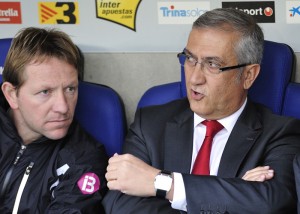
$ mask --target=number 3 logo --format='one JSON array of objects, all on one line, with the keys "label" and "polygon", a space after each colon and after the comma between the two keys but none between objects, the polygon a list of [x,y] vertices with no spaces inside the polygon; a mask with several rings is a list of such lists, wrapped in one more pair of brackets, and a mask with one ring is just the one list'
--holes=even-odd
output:
[{"label": "number 3 logo", "polygon": [[65,22],[65,21],[61,19],[57,19],[57,23],[60,24],[75,24],[76,22],[76,16],[74,15],[75,9],[75,4],[71,2],[57,2],[56,5],[56,7],[64,7],[62,6],[67,5],[67,9],[65,10],[63,10],[63,14],[65,17],[69,17],[69,21],[67,22]]},{"label": "number 3 logo", "polygon": [[40,24],[78,24],[79,21],[78,2],[39,2],[39,14]]}]

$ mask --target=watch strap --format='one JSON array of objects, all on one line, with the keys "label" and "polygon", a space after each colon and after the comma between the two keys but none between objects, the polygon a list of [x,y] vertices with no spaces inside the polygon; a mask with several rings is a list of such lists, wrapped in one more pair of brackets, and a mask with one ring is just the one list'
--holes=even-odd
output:
[{"label": "watch strap", "polygon": [[171,176],[172,173],[169,171],[165,170],[161,170],[160,173],[163,174],[167,174]]},{"label": "watch strap", "polygon": [[167,193],[165,190],[157,189],[156,192],[156,197],[161,198],[165,198]]},{"label": "watch strap", "polygon": [[[159,189],[156,189],[156,197],[161,198],[165,198],[167,193],[167,191]],[[169,171],[165,170],[160,170],[162,171],[158,174],[166,174],[170,176],[173,174]]]}]

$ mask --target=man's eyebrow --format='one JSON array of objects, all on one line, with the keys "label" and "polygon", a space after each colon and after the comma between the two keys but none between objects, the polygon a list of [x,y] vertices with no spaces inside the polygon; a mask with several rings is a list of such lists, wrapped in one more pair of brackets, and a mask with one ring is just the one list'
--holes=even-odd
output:
[{"label": "man's eyebrow", "polygon": [[186,48],[185,47],[184,52],[185,52],[190,55],[194,58],[197,59],[196,55],[191,52],[191,51]]},{"label": "man's eyebrow", "polygon": [[[219,63],[223,64],[225,63],[220,57],[216,56],[210,56],[212,57],[208,56],[210,57],[204,57],[200,59],[203,60],[210,61],[214,60],[212,61],[217,61]],[[189,50],[186,48],[185,47],[184,52],[185,52],[193,57],[193,58],[198,59],[198,57]]]},{"label": "man's eyebrow", "polygon": [[224,61],[219,57],[215,57],[217,56],[213,57],[208,57],[202,58],[208,61],[215,61],[219,63],[224,64]]},{"label": "man's eyebrow", "polygon": [[190,54],[192,53],[186,48],[184,48],[184,52],[186,52]]}]

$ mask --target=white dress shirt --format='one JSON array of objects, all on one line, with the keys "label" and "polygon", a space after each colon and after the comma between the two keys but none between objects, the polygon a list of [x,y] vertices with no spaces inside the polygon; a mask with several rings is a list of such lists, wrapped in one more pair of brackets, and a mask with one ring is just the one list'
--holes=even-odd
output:
[{"label": "white dress shirt", "polygon": [[[224,128],[220,131],[214,136],[213,141],[211,152],[210,161],[210,175],[217,175],[221,157],[225,147],[226,143],[235,124],[238,118],[245,107],[247,100],[247,98],[244,103],[238,111],[227,117],[217,121],[222,124]],[[187,204],[186,199],[185,188],[183,180],[181,173],[174,172],[174,190],[173,201],[171,202],[172,208],[180,210],[187,211]],[[201,123],[206,119],[200,117],[194,113],[194,126],[193,143],[192,162],[190,172],[192,171],[195,159],[196,159],[198,152],[202,145],[204,138],[205,138],[206,126]]]}]

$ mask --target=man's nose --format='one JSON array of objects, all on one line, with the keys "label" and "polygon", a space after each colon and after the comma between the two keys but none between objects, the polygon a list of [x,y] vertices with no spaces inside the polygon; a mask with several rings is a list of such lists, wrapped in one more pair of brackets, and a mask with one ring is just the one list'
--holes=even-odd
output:
[{"label": "man's nose", "polygon": [[62,113],[66,113],[68,110],[68,103],[66,97],[66,95],[62,92],[58,92],[56,95],[56,99],[55,99],[53,107],[54,111]]},{"label": "man's nose", "polygon": [[205,69],[203,65],[202,64],[197,62],[193,68],[191,69],[194,69],[190,72],[192,72],[190,78],[191,83],[194,84],[201,84],[205,79],[205,73],[204,69]]}]

